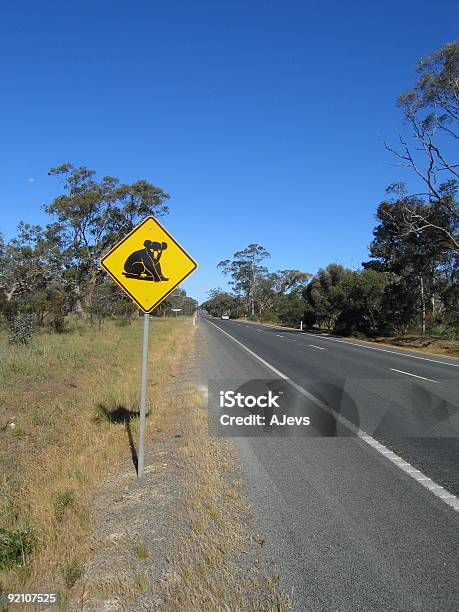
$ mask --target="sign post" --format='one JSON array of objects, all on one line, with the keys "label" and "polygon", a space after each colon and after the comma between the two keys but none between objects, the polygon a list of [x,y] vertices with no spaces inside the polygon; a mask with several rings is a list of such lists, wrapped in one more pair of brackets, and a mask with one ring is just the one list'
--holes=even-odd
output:
[{"label": "sign post", "polygon": [[119,286],[137,305],[144,312],[141,373],[139,426],[139,436],[137,454],[137,478],[141,480],[144,470],[144,443],[147,406],[147,379],[148,361],[149,315],[161,302],[177,288],[179,284],[197,268],[197,264],[180,245],[154,217],[149,216],[140,223],[126,236],[113,247],[100,261],[101,266]]},{"label": "sign post", "polygon": [[142,357],[141,374],[140,397],[139,431],[137,458],[137,473],[138,479],[141,479],[143,475],[144,465],[144,437],[145,431],[146,409],[147,376],[148,362],[148,350],[149,328],[149,314],[144,313],[143,318],[143,334]]}]

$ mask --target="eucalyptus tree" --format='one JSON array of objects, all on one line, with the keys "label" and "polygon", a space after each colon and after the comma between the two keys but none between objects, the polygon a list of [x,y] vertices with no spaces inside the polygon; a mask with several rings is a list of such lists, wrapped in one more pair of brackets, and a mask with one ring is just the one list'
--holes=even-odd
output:
[{"label": "eucalyptus tree", "polygon": [[[405,183],[399,181],[387,189],[396,196],[394,203],[398,205],[397,212],[387,209],[400,235],[416,234],[421,240],[426,233],[429,240],[433,239],[444,251],[459,250],[459,212],[457,198],[459,163],[453,156],[457,153],[459,112],[459,42],[453,42],[443,47],[430,55],[420,59],[417,66],[419,77],[413,89],[402,94],[397,101],[409,130],[408,136],[399,135],[399,147],[385,145],[395,156],[399,165],[412,171],[416,186],[415,196],[409,196]],[[422,207],[418,204],[422,198]]]},{"label": "eucalyptus tree", "polygon": [[23,296],[43,287],[57,277],[58,270],[49,256],[47,241],[40,226],[34,226],[21,222],[18,227],[17,236],[6,242],[0,234],[0,295],[7,303],[20,296]]},{"label": "eucalyptus tree", "polygon": [[208,298],[206,301],[201,304],[201,308],[213,316],[219,317],[223,314],[229,314],[231,317],[236,318],[244,314],[244,309],[240,298],[226,291],[219,287],[212,289],[207,292]]},{"label": "eucalyptus tree", "polygon": [[95,171],[82,166],[78,168],[69,162],[48,171],[50,175],[59,177],[64,192],[43,208],[55,221],[46,227],[46,231],[50,244],[54,246],[62,261],[62,274],[75,296],[76,309],[83,317],[86,310],[90,310],[95,288],[102,276],[97,262],[107,250],[129,232],[144,217],[148,215],[162,216],[169,211],[165,203],[169,195],[146,180],[138,180],[132,183],[124,184],[114,177],[106,176],[98,180]]},{"label": "eucalyptus tree", "polygon": [[263,262],[270,257],[270,253],[262,246],[257,244],[250,244],[244,250],[234,253],[232,261],[228,259],[219,262],[218,267],[227,275],[231,276],[230,284],[235,292],[243,298],[247,313],[253,317],[255,316],[256,296],[257,289],[260,284],[262,279],[266,277],[268,271]]},{"label": "eucalyptus tree", "polygon": [[[459,43],[455,42],[446,45],[418,62],[417,70],[419,77],[413,88],[400,96],[397,102],[402,111],[409,134],[399,136],[399,147],[385,145],[396,157],[398,165],[411,170],[414,181],[411,189],[403,182],[395,182],[387,188],[387,198],[377,207],[377,223],[370,249],[371,261],[363,263],[364,267],[392,273],[392,278],[387,287],[385,303],[393,314],[395,305],[395,295],[412,307],[411,319],[419,318],[422,333],[426,333],[428,313],[435,319],[438,309],[436,305],[439,300],[445,308],[450,294],[440,280],[448,277],[446,270],[453,266],[457,273],[457,260],[459,252],[459,211],[457,197],[459,166],[453,155],[457,152],[459,109]],[[408,308],[397,308],[402,326],[407,326]],[[453,271],[452,279],[458,277]]]},{"label": "eucalyptus tree", "polygon": [[333,328],[342,309],[342,302],[338,293],[338,286],[343,276],[351,271],[336,263],[332,263],[324,268],[319,269],[317,273],[313,276],[308,284],[303,288],[303,295],[305,302],[305,306],[306,318],[313,323],[317,322],[320,325],[329,329]]}]

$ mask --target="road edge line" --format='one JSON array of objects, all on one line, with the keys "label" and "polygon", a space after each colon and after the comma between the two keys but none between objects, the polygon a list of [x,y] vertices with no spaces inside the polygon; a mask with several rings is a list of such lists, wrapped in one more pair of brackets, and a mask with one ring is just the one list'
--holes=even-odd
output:
[{"label": "road edge line", "polygon": [[329,336],[313,334],[309,332],[300,332],[307,336],[333,341],[350,345],[355,347],[360,348],[379,351],[397,355],[397,356],[401,356],[436,363],[442,365],[453,367],[459,367],[459,363],[455,364],[438,360],[411,354],[394,351],[387,349],[379,347],[372,346],[368,346],[364,344],[359,344],[355,342],[352,342]]}]

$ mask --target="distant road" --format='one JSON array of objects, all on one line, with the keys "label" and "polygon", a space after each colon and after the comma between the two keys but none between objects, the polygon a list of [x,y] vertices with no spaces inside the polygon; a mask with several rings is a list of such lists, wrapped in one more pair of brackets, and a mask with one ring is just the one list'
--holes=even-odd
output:
[{"label": "distant road", "polygon": [[293,589],[300,610],[459,610],[457,565],[459,469],[459,364],[457,360],[385,347],[376,347],[278,328],[201,316],[199,323],[207,338],[208,356],[202,372],[203,379],[231,379],[284,378],[313,410],[329,407],[342,423],[338,437],[322,437],[312,429],[308,438],[235,438],[250,501],[261,530],[269,536],[267,547],[280,566],[283,589]]}]

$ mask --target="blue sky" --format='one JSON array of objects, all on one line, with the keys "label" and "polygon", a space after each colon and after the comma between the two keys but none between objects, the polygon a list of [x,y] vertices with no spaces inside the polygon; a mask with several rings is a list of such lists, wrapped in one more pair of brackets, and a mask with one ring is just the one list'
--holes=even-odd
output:
[{"label": "blue sky", "polygon": [[388,183],[410,176],[395,165],[382,140],[395,140],[403,122],[393,100],[414,82],[416,59],[457,38],[458,2],[239,0],[121,1],[3,0],[0,27],[0,53],[2,92],[0,99],[1,132],[0,231],[11,238],[19,221],[46,224],[41,206],[60,193],[56,178],[47,176],[48,169],[68,160],[120,178],[124,182],[144,177],[171,194],[170,213],[162,222],[199,263],[199,270],[183,285],[189,294],[202,301],[208,289],[226,284],[215,264],[255,241],[263,245],[273,254],[269,265],[274,269],[296,268],[312,272],[334,260],[354,268],[366,259],[377,206]]}]

